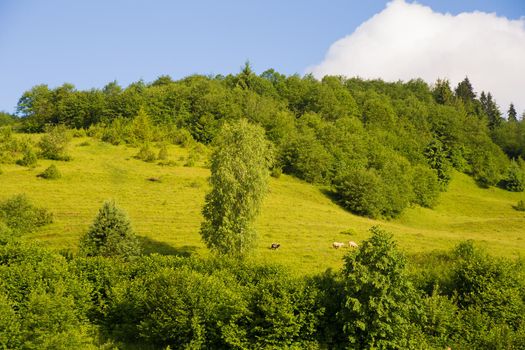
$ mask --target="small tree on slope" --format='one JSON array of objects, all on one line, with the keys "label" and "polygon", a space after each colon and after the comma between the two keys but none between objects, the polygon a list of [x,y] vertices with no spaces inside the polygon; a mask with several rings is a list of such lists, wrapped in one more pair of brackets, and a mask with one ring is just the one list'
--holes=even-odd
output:
[{"label": "small tree on slope", "polygon": [[244,255],[253,248],[256,238],[256,233],[252,226],[254,220],[259,211],[262,200],[267,190],[269,167],[271,160],[270,146],[261,127],[253,125],[244,120],[224,125],[215,140],[215,148],[211,158],[211,175],[210,182],[213,188],[206,196],[206,201],[203,211],[204,221],[201,226],[200,233],[207,246],[218,253],[239,256]]},{"label": "small tree on slope", "polygon": [[106,201],[103,205],[89,230],[80,242],[80,254],[87,256],[118,256],[126,258],[140,254],[140,247],[136,236],[132,229],[130,221],[126,214],[122,210],[117,207],[113,201]]}]

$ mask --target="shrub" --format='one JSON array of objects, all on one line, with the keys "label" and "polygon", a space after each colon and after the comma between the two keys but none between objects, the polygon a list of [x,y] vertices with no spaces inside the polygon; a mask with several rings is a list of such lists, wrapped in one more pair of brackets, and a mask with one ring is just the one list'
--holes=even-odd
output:
[{"label": "shrub", "polygon": [[445,190],[449,183],[451,178],[451,173],[450,164],[447,158],[447,155],[443,145],[439,140],[434,139],[427,146],[424,151],[424,154],[430,167],[436,171],[441,190]]},{"label": "shrub", "polygon": [[87,136],[87,132],[86,129],[73,129],[72,134],[73,137],[78,138],[85,137]]},{"label": "shrub", "polygon": [[7,243],[12,241],[14,237],[12,230],[2,221],[0,221],[0,245],[7,244]]},{"label": "shrub", "polygon": [[282,168],[280,167],[273,167],[271,170],[270,175],[275,178],[278,179],[282,174]]},{"label": "shrub", "polygon": [[162,160],[167,160],[168,156],[168,152],[167,147],[165,144],[163,144],[160,149],[158,154],[157,159]]},{"label": "shrub", "polygon": [[416,166],[413,173],[412,184],[415,197],[414,200],[415,203],[423,207],[432,208],[436,203],[440,190],[439,180],[436,171],[427,167],[421,166]]},{"label": "shrub", "polygon": [[149,144],[144,144],[139,151],[134,157],[138,159],[142,160],[146,162],[152,162],[156,160],[156,155],[154,151]]},{"label": "shrub", "polygon": [[72,158],[67,154],[67,148],[71,138],[68,131],[66,127],[62,125],[60,125],[51,128],[41,139],[39,145],[42,151],[42,156],[47,159],[56,160],[68,161]]},{"label": "shrub", "polygon": [[174,144],[180,145],[184,147],[187,147],[195,143],[195,141],[192,136],[190,132],[186,129],[171,128],[168,132],[167,138]]},{"label": "shrub", "polygon": [[509,191],[516,192],[520,192],[524,191],[525,187],[525,173],[516,161],[512,160],[508,168],[504,179],[500,182],[500,186],[505,189]]},{"label": "shrub", "polygon": [[36,207],[30,203],[27,197],[23,194],[19,194],[6,200],[0,204],[0,218],[14,233],[18,234],[30,232],[53,221],[52,214],[43,208]]},{"label": "shrub", "polygon": [[136,115],[131,122],[129,127],[131,133],[132,143],[147,143],[153,140],[154,132],[154,127],[150,118],[143,107],[140,108]]},{"label": "shrub", "polygon": [[23,158],[16,161],[17,164],[20,165],[30,167],[35,167],[37,164],[37,160],[38,160],[37,156],[34,151],[30,148],[26,148],[24,152]]},{"label": "shrub", "polygon": [[344,259],[344,295],[343,306],[339,316],[344,324],[343,330],[352,348],[418,348],[413,337],[415,333],[413,322],[420,312],[415,289],[407,277],[405,257],[398,251],[391,234],[376,227],[370,229],[372,236],[367,240],[363,241],[359,249],[346,255]]},{"label": "shrub", "polygon": [[41,173],[36,176],[46,179],[57,179],[61,177],[61,174],[57,168],[56,165],[52,164]]},{"label": "shrub", "polygon": [[121,334],[123,338],[131,342],[141,340],[152,344],[177,348],[231,348],[243,341],[243,332],[236,323],[246,312],[246,302],[237,290],[237,284],[223,274],[218,276],[211,274],[194,271],[186,267],[172,268],[158,268],[154,271],[150,271],[125,287],[116,291],[115,301],[110,307],[110,317],[121,324],[114,324],[117,334]]},{"label": "shrub", "polygon": [[381,179],[374,169],[362,169],[356,168],[350,170],[344,175],[337,178],[334,182],[334,188],[337,195],[342,206],[357,214],[368,216],[373,218],[380,217],[384,199]]},{"label": "shrub", "polygon": [[515,206],[514,207],[515,210],[520,211],[525,211],[525,201],[523,200],[519,200]]},{"label": "shrub", "polygon": [[94,340],[90,335],[94,329],[87,321],[86,314],[90,306],[90,286],[69,271],[68,265],[63,257],[53,254],[35,246],[20,244],[7,244],[0,247],[0,348],[17,349],[94,349]]},{"label": "shrub", "polygon": [[188,167],[192,167],[195,166],[196,162],[200,161],[202,157],[206,157],[207,149],[204,145],[200,143],[196,143],[189,151],[187,160],[184,166]]},{"label": "shrub", "polygon": [[139,255],[140,251],[139,242],[132,229],[130,221],[126,214],[116,206],[113,201],[106,201],[103,205],[87,233],[81,238],[80,245],[80,254],[86,256],[116,256],[126,258]]},{"label": "shrub", "polygon": [[523,277],[520,273],[520,263],[516,264],[505,260],[492,257],[485,251],[475,247],[471,241],[459,243],[456,248],[455,253],[457,261],[452,270],[451,286],[452,291],[457,297],[458,303],[461,308],[480,308],[483,314],[488,315],[493,323],[503,323],[516,328],[525,321],[525,302],[523,298]]}]

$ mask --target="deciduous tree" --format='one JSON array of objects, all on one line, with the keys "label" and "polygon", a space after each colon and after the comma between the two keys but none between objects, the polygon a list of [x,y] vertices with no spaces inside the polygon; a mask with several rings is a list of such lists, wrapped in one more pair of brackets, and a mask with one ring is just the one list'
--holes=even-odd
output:
[{"label": "deciduous tree", "polygon": [[254,247],[256,233],[252,225],[267,189],[268,175],[272,157],[269,144],[266,139],[262,128],[251,124],[244,120],[223,125],[215,141],[215,149],[211,157],[211,176],[210,180],[212,189],[207,195],[205,205],[203,209],[204,221],[201,226],[200,233],[207,246],[214,251],[223,254],[238,256],[244,255]]}]

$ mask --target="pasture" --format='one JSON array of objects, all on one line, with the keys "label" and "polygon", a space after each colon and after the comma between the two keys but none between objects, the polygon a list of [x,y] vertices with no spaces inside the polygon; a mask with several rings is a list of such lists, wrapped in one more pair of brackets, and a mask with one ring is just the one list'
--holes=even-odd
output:
[{"label": "pasture", "polygon": [[[37,167],[32,169],[16,165],[2,165],[3,172],[0,176],[0,201],[19,193],[26,193],[35,204],[48,208],[54,215],[54,223],[24,237],[25,240],[37,241],[55,250],[76,250],[79,238],[88,228],[104,200],[113,199],[128,213],[136,233],[140,236],[147,253],[188,255],[193,254],[204,256],[209,254],[199,236],[199,226],[202,219],[201,210],[208,187],[207,179],[209,175],[204,155],[193,167],[184,166],[189,150],[176,146],[168,146],[169,164],[147,163],[132,157],[139,152],[137,148],[122,145],[114,146],[88,137],[72,139],[69,152],[73,159],[68,162],[39,159]],[[314,186],[286,175],[270,179],[270,189],[256,223],[259,239],[253,258],[262,262],[275,262],[283,264],[297,274],[308,274],[342,266],[342,257],[349,250],[348,241],[359,242],[367,237],[370,226],[379,225],[393,233],[401,249],[409,255],[437,250],[448,250],[462,240],[471,239],[488,248],[489,252],[497,256],[516,257],[525,254],[525,214],[512,208],[525,194],[508,192],[495,188],[481,189],[466,175],[455,172],[447,192],[441,194],[438,205],[433,209],[415,207],[407,209],[400,218],[388,221],[370,219],[354,215],[338,206],[326,193],[326,188]],[[63,177],[56,180],[46,180],[36,176],[52,163],[56,164]],[[342,249],[333,249],[332,242],[346,242]],[[269,249],[273,241],[281,245],[277,250]]]}]

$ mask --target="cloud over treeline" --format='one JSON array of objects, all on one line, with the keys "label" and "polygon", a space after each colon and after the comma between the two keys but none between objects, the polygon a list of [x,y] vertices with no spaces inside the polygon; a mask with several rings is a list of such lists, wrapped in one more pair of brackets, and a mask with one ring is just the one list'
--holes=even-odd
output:
[{"label": "cloud over treeline", "polygon": [[307,69],[317,78],[329,75],[357,76],[369,79],[380,78],[388,81],[405,80],[421,78],[432,84],[439,78],[449,78],[452,88],[467,75],[478,94],[483,90],[492,92],[503,113],[507,111],[509,104],[513,101],[519,114],[525,111],[525,17],[518,20],[510,20],[492,13],[476,12],[462,13],[454,15],[435,12],[429,7],[414,3],[408,3],[403,0],[394,0],[387,4],[386,8],[362,24],[351,34],[333,43],[322,62]]}]

